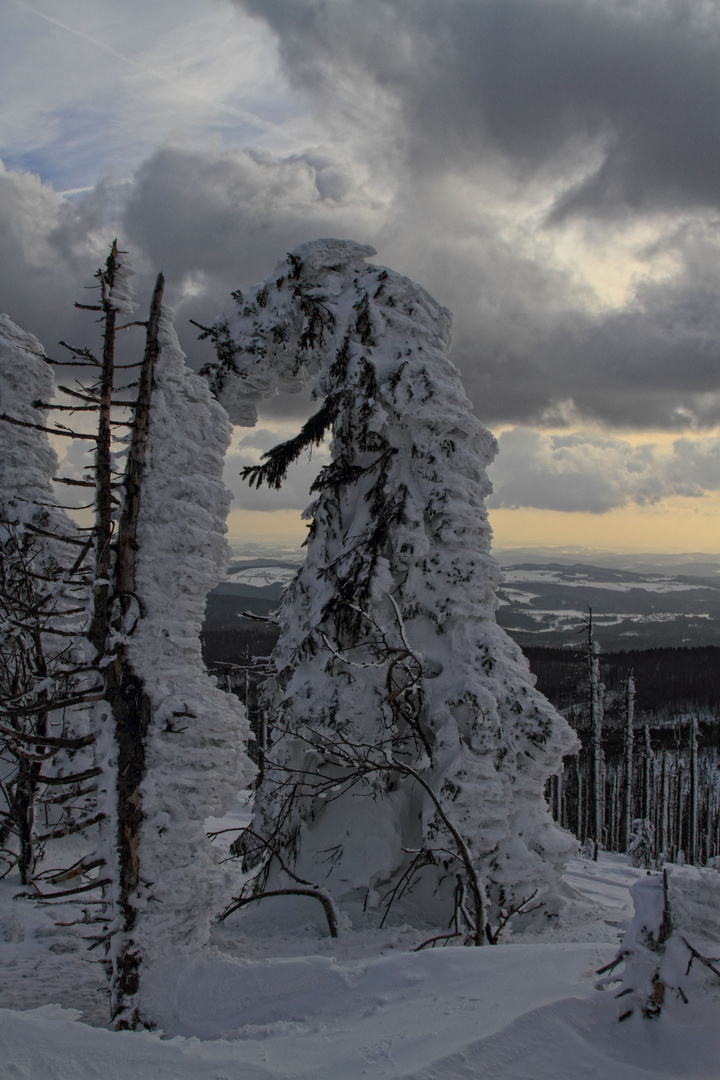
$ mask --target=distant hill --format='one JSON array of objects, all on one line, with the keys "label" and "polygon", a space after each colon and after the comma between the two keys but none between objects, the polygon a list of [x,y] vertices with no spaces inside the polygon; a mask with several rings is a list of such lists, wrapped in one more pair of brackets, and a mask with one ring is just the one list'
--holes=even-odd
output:
[{"label": "distant hill", "polygon": [[[539,559],[504,565],[504,583],[499,591],[497,621],[523,647],[571,647],[578,642],[591,607],[597,639],[605,651],[720,646],[720,556],[698,554],[677,556],[607,556],[609,562],[637,560],[636,569],[582,562],[569,563]],[[243,610],[265,617],[277,608],[281,595],[300,563],[270,557],[235,561],[228,570],[227,579],[209,594],[204,633],[250,632],[257,636],[259,624],[241,618]]]},{"label": "distant hill", "polygon": [[563,647],[576,644],[591,608],[596,638],[604,649],[611,650],[720,645],[720,577],[633,571],[578,563],[573,565],[524,563],[504,568],[504,583],[498,594],[500,604],[496,619],[521,646]]},{"label": "distant hill", "polygon": [[550,564],[558,564],[566,567],[582,564],[606,568],[625,570],[641,574],[682,575],[720,577],[720,554],[702,552],[692,553],[620,553],[580,547],[554,548],[535,547],[531,548],[497,549],[492,553],[504,568],[527,563],[543,566]]},{"label": "distant hill", "polygon": [[236,560],[228,569],[227,578],[208,594],[205,620],[202,633],[205,660],[209,665],[236,663],[243,663],[253,657],[270,655],[277,638],[277,630],[274,624],[255,621],[242,616],[244,611],[267,619],[277,608],[282,592],[297,571],[299,563],[268,558],[259,558],[254,560]]}]

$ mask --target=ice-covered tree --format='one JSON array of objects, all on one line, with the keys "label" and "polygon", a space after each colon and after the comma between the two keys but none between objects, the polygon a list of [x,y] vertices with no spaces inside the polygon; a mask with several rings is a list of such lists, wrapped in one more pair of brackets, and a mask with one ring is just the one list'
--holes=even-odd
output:
[{"label": "ice-covered tree", "polygon": [[[222,576],[228,556],[224,525],[230,497],[222,481],[223,458],[230,439],[230,424],[205,383],[185,365],[168,311],[162,308],[163,277],[159,274],[147,320],[144,355],[138,363],[115,365],[118,316],[131,316],[130,270],[114,243],[105,266],[98,271],[98,303],[81,305],[99,313],[103,339],[99,358],[89,348],[66,346],[84,379],[62,390],[71,404],[52,407],[82,412],[92,432],[45,426],[54,387],[39,344],[8,323],[0,325],[0,386],[6,411],[0,416],[7,435],[0,452],[0,497],[3,583],[10,553],[14,578],[25,582],[23,625],[4,618],[0,629],[16,658],[0,672],[0,749],[11,749],[23,768],[12,772],[3,753],[0,775],[6,793],[29,792],[29,808],[10,797],[0,823],[29,820],[41,783],[72,788],[74,812],[84,807],[78,795],[91,797],[96,814],[61,829],[53,818],[53,837],[84,829],[88,846],[80,864],[67,871],[91,875],[80,887],[102,928],[93,944],[106,946],[115,1027],[134,1027],[146,1022],[140,997],[143,966],[172,947],[198,947],[206,940],[211,918],[222,908],[229,882],[205,835],[204,817],[227,810],[254,771],[242,748],[247,735],[244,710],[236,698],[220,691],[203,666],[200,639],[206,594]],[[57,463],[46,438],[49,431],[88,441],[92,451],[82,478],[56,478],[92,491],[92,525],[83,532],[55,505],[51,481]],[[50,750],[83,751],[92,755],[84,774],[51,760],[55,775],[46,772]],[[87,735],[73,740],[51,727],[55,709],[64,724],[76,705],[86,722]],[[53,898],[64,875],[44,879]],[[32,766],[33,789],[25,782],[25,758]],[[12,683],[17,669],[25,680],[18,694]],[[56,689],[61,656],[64,697]],[[62,649],[46,647],[60,633]],[[84,778],[91,784],[83,793],[76,787]],[[128,386],[127,367],[137,375]],[[30,563],[31,576],[17,576]]]},{"label": "ice-covered tree", "polygon": [[[146,324],[146,341],[126,444],[127,460],[121,474],[112,469],[121,446],[113,433],[119,408],[128,407],[115,399],[114,344],[116,312],[130,313],[128,275],[114,246],[105,270],[99,272],[104,339],[100,381],[93,393],[100,405],[95,473],[96,495],[96,567],[94,616],[89,634],[104,681],[105,700],[96,707],[97,750],[105,782],[99,796],[112,828],[104,831],[103,855],[111,871],[111,915],[108,933],[112,1017],[117,1027],[133,1027],[146,1022],[140,1001],[142,967],[172,946],[194,947],[205,943],[212,914],[221,906],[226,879],[205,836],[204,817],[225,812],[253,770],[241,747],[247,735],[244,711],[235,697],[221,692],[206,673],[201,656],[200,635],[206,595],[223,574],[228,558],[225,521],[230,497],[222,481],[223,457],[230,440],[230,424],[204,382],[186,366],[167,310],[162,307],[163,279],[159,274]],[[107,514],[107,489],[115,476],[115,511]]]},{"label": "ice-covered tree", "polygon": [[[0,864],[6,873],[16,866],[23,884],[32,882],[38,857],[47,843],[96,824],[91,760],[87,705],[100,684],[96,673],[88,669],[84,633],[89,621],[89,544],[57,502],[52,482],[58,462],[48,440],[47,405],[53,395],[53,377],[39,342],[2,315],[0,319],[0,401],[2,409],[0,468]],[[63,874],[56,869],[52,884],[62,884]],[[36,818],[42,809],[44,817],[38,828]],[[75,866],[76,884],[82,867]]]},{"label": "ice-covered tree", "polygon": [[558,873],[575,844],[551,819],[543,794],[544,783],[577,744],[567,724],[537,691],[522,653],[494,621],[500,571],[492,556],[485,500],[491,489],[485,470],[497,450],[493,437],[472,415],[456,369],[448,358],[451,314],[408,278],[365,262],[374,250],[348,241],[320,240],[298,248],[244,298],[240,296],[211,330],[219,358],[204,371],[235,423],[254,424],[258,402],[278,391],[310,386],[323,404],[295,438],[268,452],[262,465],[245,470],[249,482],[279,487],[292,460],[330,431],[332,460],[316,478],[306,561],[282,599],[270,746],[252,828],[242,840],[247,864],[256,867],[255,894],[272,891],[293,878],[325,887],[344,905],[378,908],[445,928],[479,943],[493,938],[512,912],[541,904],[548,915],[555,911]]},{"label": "ice-covered tree", "polygon": [[[219,690],[204,668],[199,640],[207,593],[221,577],[228,560],[225,527],[230,495],[222,481],[223,459],[230,440],[230,426],[224,411],[213,399],[205,382],[186,367],[168,311],[163,310],[160,319],[135,533],[133,592],[117,587],[116,598],[130,597],[115,628],[110,650],[120,669],[118,685],[129,689],[136,680],[138,698],[124,703],[110,700],[116,722],[126,713],[118,750],[133,781],[117,798],[121,815],[129,811],[125,830],[133,836],[128,845],[119,834],[118,914],[123,924],[112,945],[116,1020],[132,1025],[140,1015],[136,995],[139,966],[159,957],[171,946],[200,947],[205,943],[212,918],[220,909],[230,883],[209,845],[204,826],[205,816],[225,813],[254,771],[242,748],[248,735],[244,712],[236,698]],[[133,805],[141,811],[140,821],[131,815]]]}]

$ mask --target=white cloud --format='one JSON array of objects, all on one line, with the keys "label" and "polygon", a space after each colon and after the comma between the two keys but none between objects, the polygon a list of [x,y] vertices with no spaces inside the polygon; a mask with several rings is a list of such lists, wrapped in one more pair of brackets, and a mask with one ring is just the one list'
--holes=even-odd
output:
[{"label": "white cloud", "polygon": [[103,0],[102,5],[92,0],[9,0],[0,13],[0,98],[3,102],[0,131],[5,159],[17,167],[38,169],[59,191],[93,184],[103,171],[124,178],[142,158],[167,140],[205,147],[213,137],[287,151],[305,145],[297,140],[310,134],[307,123],[303,131],[279,67],[272,33],[223,0]]},{"label": "white cloud", "polygon": [[702,497],[708,493],[720,490],[720,440],[716,436],[677,439],[669,452],[651,443],[638,446],[626,440],[594,432],[576,431],[566,434],[546,434],[527,428],[515,428],[503,432],[498,439],[500,451],[490,473],[495,491],[488,504],[492,508],[516,508],[525,507],[570,512],[604,513],[622,506],[652,504],[673,496]]}]

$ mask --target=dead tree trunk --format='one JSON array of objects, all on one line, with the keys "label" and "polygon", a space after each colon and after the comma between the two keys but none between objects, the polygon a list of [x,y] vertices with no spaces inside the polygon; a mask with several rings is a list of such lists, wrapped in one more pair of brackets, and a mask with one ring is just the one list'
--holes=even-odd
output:
[{"label": "dead tree trunk", "polygon": [[624,851],[628,850],[632,836],[633,806],[633,777],[634,709],[635,684],[632,672],[627,677],[625,692],[625,779],[624,822]]},{"label": "dead tree trunk", "polygon": [[643,759],[644,775],[643,806],[643,818],[650,820],[652,816],[652,771],[653,757],[649,725],[645,724],[643,729],[644,733]]},{"label": "dead tree trunk", "polygon": [[664,853],[667,859],[670,835],[669,830],[670,800],[669,769],[667,752],[663,748],[662,757],[661,796],[660,819],[660,850]]},{"label": "dead tree trunk", "polygon": [[676,824],[675,828],[676,836],[676,844],[674,856],[674,861],[679,861],[682,852],[684,861],[684,794],[683,790],[684,772],[680,763],[677,770],[676,814]]},{"label": "dead tree trunk", "polygon": [[603,804],[604,800],[602,736],[603,712],[603,688],[600,680],[599,647],[594,639],[592,621],[592,611],[590,609],[588,623],[588,642],[587,651],[591,730],[592,812],[591,822],[592,836],[595,846],[594,857],[597,861],[598,850],[602,844],[603,830]]},{"label": "dead tree trunk", "polygon": [[95,568],[93,617],[88,637],[99,658],[104,655],[108,633],[112,555],[112,538],[114,527],[114,505],[112,491],[112,397],[114,386],[114,361],[117,312],[111,301],[111,293],[118,267],[118,251],[116,240],[106,262],[106,268],[97,272],[102,292],[101,308],[104,326],[102,364],[97,394],[99,399],[95,467],[96,498],[95,515]]},{"label": "dead tree trunk", "polygon": [[691,864],[696,864],[698,853],[698,718],[693,716],[690,733],[690,776],[688,822],[688,844],[687,861]]},{"label": "dead tree trunk", "polygon": [[[128,663],[125,647],[121,642],[112,654],[111,661],[104,671],[107,697],[112,709],[117,753],[116,807],[117,817],[116,851],[118,876],[116,902],[119,927],[112,951],[111,1016],[118,1029],[135,1028],[140,1021],[135,1000],[139,989],[142,956],[132,937],[138,916],[136,896],[140,882],[139,838],[143,818],[140,788],[145,772],[145,741],[151,717],[151,706],[141,682]],[[140,603],[135,591],[137,535],[154,369],[159,349],[158,330],[164,284],[163,276],[159,274],[154,291],[147,327],[145,352],[139,382],[129,454],[124,485],[124,501],[119,523],[114,582],[113,627],[123,634],[131,632],[131,621],[141,616]]]}]

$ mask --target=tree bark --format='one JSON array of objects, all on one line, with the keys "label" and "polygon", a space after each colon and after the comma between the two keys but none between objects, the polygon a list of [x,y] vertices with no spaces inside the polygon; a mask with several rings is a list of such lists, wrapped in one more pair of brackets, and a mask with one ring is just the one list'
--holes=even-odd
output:
[{"label": "tree bark", "polygon": [[[140,881],[140,833],[143,817],[140,787],[145,775],[145,742],[152,714],[151,705],[141,681],[130,667],[124,645],[120,643],[105,670],[106,694],[112,709],[117,750],[116,798],[117,820],[116,848],[118,881],[116,899],[119,928],[112,950],[111,1015],[117,1029],[135,1028],[143,1023],[135,1001],[139,990],[142,954],[133,936],[138,918],[137,898]],[[138,545],[137,534],[149,423],[149,414],[155,366],[159,350],[158,331],[165,278],[160,274],[157,279],[151,305],[124,486],[125,497],[119,523],[115,575],[115,607],[113,621],[122,633],[131,604],[135,601],[135,576]]]},{"label": "tree bark", "polygon": [[599,849],[602,843],[603,831],[603,783],[602,754],[603,688],[600,680],[599,647],[594,640],[592,622],[592,610],[590,610],[588,624],[588,670],[591,725],[592,811],[591,827],[592,831],[592,838],[595,844],[594,859],[597,860]]},{"label": "tree bark", "polygon": [[695,866],[698,854],[698,718],[693,716],[690,734],[690,775],[688,844],[687,862]]},{"label": "tree bark", "polygon": [[115,240],[104,271],[97,271],[103,291],[102,305],[104,325],[102,365],[98,390],[99,404],[98,427],[96,442],[95,475],[96,496],[95,515],[95,572],[93,617],[87,638],[95,648],[97,657],[102,657],[105,651],[108,631],[113,523],[112,468],[111,448],[112,436],[112,396],[114,384],[114,363],[116,310],[108,299],[119,265],[117,259],[117,244]]},{"label": "tree bark", "polygon": [[625,710],[625,781],[624,830],[624,841],[625,851],[629,849],[632,833],[633,811],[633,776],[634,710],[635,682],[631,672],[626,681]]}]

